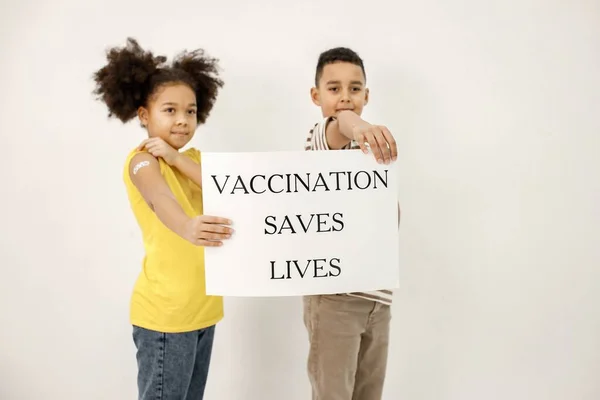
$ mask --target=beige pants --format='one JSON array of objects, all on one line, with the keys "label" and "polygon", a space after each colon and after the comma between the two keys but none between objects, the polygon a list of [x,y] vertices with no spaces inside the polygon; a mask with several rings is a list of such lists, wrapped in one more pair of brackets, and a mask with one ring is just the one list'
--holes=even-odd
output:
[{"label": "beige pants", "polygon": [[312,387],[312,400],[381,400],[386,370],[391,315],[389,306],[372,301],[345,295],[321,295],[304,297],[304,322],[308,331],[310,346],[308,361],[308,373]]}]

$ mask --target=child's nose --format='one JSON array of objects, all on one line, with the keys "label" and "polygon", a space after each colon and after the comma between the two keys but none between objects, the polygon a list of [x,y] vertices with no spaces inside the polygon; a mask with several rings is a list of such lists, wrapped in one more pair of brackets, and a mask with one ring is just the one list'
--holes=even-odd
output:
[{"label": "child's nose", "polygon": [[342,90],[341,93],[341,97],[342,101],[349,101],[350,99],[350,94],[348,90]]},{"label": "child's nose", "polygon": [[182,114],[178,114],[176,124],[179,125],[183,125],[187,124],[187,120],[186,116]]}]

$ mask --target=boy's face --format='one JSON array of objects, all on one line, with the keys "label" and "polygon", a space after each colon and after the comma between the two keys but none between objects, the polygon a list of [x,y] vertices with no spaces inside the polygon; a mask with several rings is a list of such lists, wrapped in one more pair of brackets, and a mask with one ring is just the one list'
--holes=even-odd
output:
[{"label": "boy's face", "polygon": [[368,102],[369,92],[366,87],[365,77],[360,66],[346,62],[338,62],[325,65],[317,88],[311,88],[311,96],[313,103],[320,107],[322,111],[323,117],[337,116],[338,113],[344,110],[353,110],[356,114],[361,115],[363,108]]}]

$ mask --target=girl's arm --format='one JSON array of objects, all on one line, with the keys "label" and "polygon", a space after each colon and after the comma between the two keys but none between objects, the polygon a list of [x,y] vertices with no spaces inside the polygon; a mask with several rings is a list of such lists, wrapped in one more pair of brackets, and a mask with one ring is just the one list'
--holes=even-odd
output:
[{"label": "girl's arm", "polygon": [[[184,239],[196,245],[205,246],[219,246],[223,244],[222,240],[230,238],[233,231],[229,226],[232,222],[226,218],[203,215],[196,216],[192,218],[187,215],[181,207],[160,172],[160,166],[156,158],[148,153],[139,153],[132,158],[129,167],[129,174],[133,183],[138,189],[149,206],[165,226]],[[193,165],[199,166],[192,161]]]},{"label": "girl's arm", "polygon": [[202,189],[202,172],[201,165],[195,162],[190,158],[180,153],[175,159],[172,165],[191,180]]},{"label": "girl's arm", "polygon": [[147,203],[164,225],[180,236],[186,238],[186,226],[191,219],[184,211],[178,203],[174,195],[168,186],[161,173],[158,161],[155,157],[148,153],[139,153],[132,158],[129,167],[129,173],[131,180]]},{"label": "girl's arm", "polygon": [[174,149],[161,138],[154,137],[146,139],[138,146],[138,150],[142,150],[144,149],[153,156],[157,158],[161,158],[169,165],[177,169],[191,180],[202,189],[202,172],[199,164],[194,161],[190,158],[186,156]]}]

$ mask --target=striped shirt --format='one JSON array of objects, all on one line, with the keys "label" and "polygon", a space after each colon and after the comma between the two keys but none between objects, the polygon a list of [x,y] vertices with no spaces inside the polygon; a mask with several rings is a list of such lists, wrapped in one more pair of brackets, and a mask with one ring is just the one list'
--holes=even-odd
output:
[{"label": "striped shirt", "polygon": [[[326,133],[326,127],[331,118],[325,118],[314,126],[309,132],[306,140],[305,147],[305,151],[326,150],[331,150],[327,144]],[[348,293],[348,295],[382,303],[386,305],[391,305],[393,294],[391,290],[376,290],[378,291],[360,292]],[[352,141],[342,148],[342,150],[354,149],[358,149],[360,148],[356,142]]]}]

